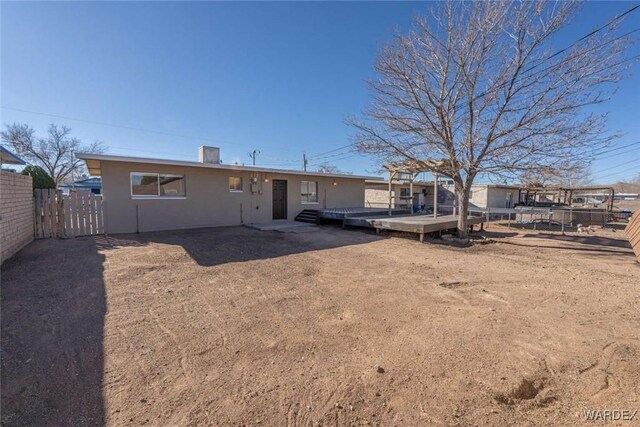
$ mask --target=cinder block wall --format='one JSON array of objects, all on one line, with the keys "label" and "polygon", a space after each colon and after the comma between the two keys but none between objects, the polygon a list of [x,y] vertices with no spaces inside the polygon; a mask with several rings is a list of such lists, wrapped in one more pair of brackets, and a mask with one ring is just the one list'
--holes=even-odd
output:
[{"label": "cinder block wall", "polygon": [[32,180],[30,176],[9,172],[2,171],[0,174],[0,241],[1,263],[9,258],[34,239],[34,229],[33,218],[34,214]]}]

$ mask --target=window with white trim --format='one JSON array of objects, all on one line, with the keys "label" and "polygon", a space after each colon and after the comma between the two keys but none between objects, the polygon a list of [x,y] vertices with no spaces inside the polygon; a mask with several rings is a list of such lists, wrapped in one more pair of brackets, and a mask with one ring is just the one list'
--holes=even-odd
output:
[{"label": "window with white trim", "polygon": [[229,191],[232,192],[242,192],[243,190],[242,181],[242,177],[229,177]]},{"label": "window with white trim", "polygon": [[400,188],[400,198],[403,199],[409,199],[411,196],[410,192],[410,188]]},{"label": "window with white trim", "polygon": [[160,197],[183,197],[186,195],[185,188],[185,175],[165,174],[159,174]]},{"label": "window with white trim", "polygon": [[186,197],[185,182],[185,175],[177,174],[143,173],[133,172],[130,174],[131,188],[131,193],[132,197],[149,198],[182,198]]},{"label": "window with white trim", "polygon": [[301,199],[302,203],[318,203],[318,195],[317,191],[318,185],[316,181],[301,181]]}]

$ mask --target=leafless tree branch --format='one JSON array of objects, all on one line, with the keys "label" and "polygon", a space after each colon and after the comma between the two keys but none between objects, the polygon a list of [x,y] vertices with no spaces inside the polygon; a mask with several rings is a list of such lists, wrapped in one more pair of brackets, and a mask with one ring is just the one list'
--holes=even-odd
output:
[{"label": "leafless tree branch", "polygon": [[83,144],[79,139],[70,136],[71,132],[70,128],[53,124],[49,126],[46,136],[41,138],[37,137],[33,128],[26,124],[14,123],[10,125],[5,125],[5,129],[1,133],[2,141],[9,146],[20,156],[30,163],[40,166],[53,178],[57,186],[67,180],[73,179],[85,171],[81,161],[75,157],[75,152],[82,151],[98,153],[105,151],[102,143],[98,141],[88,144]]},{"label": "leafless tree branch", "polygon": [[637,36],[635,30],[623,35],[616,35],[616,25],[610,25],[563,50],[553,53],[551,40],[569,21],[580,5],[572,1],[529,1],[457,2],[452,0],[439,3],[428,15],[416,18],[410,33],[397,35],[380,53],[375,64],[377,76],[369,82],[372,99],[362,119],[351,118],[346,121],[356,129],[354,143],[357,150],[376,155],[382,163],[407,161],[424,162],[429,159],[444,160],[437,171],[452,176],[459,194],[460,215],[459,235],[466,235],[466,217],[470,187],[478,174],[489,174],[506,178],[580,165],[617,136],[606,132],[606,114],[591,113],[588,108],[603,103],[612,95],[614,85],[622,79],[631,61],[624,55]]}]

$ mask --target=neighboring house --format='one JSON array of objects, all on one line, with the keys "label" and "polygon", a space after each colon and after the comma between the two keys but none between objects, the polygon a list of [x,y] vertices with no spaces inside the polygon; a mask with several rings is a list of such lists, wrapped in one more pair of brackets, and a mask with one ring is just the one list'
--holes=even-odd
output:
[{"label": "neighboring house", "polygon": [[518,203],[520,186],[479,184],[477,185],[472,185],[471,192],[470,202],[476,206],[482,208],[503,208],[512,209]]},{"label": "neighboring house", "polygon": [[[432,208],[434,203],[433,197],[434,193],[434,186],[433,181],[414,181],[412,186],[407,181],[392,181],[391,188],[391,198],[389,193],[389,181],[375,180],[365,180],[365,207],[378,208],[387,208],[391,199],[391,208],[408,208],[413,203],[413,211],[418,211],[422,208]],[[438,193],[438,204],[449,205],[453,204],[453,194],[446,190],[444,187],[440,186]]]},{"label": "neighboring house", "polygon": [[[469,202],[471,206],[484,209],[489,208],[514,208],[519,199],[520,186],[492,184],[475,184],[471,186]],[[455,194],[455,188],[453,184],[448,184],[444,186],[451,194]]]},{"label": "neighboring house", "polygon": [[77,157],[85,161],[90,175],[102,177],[103,207],[105,229],[106,233],[122,233],[220,226],[229,226],[278,220],[292,220],[304,209],[316,209],[339,207],[360,207],[364,205],[365,182],[369,177],[351,175],[296,171],[220,164],[219,149],[214,147],[200,147],[199,162],[131,157],[84,153],[77,153]]},{"label": "neighboring house", "polygon": [[637,193],[615,193],[614,198],[614,200],[638,200],[639,198],[639,194]]},{"label": "neighboring house", "polygon": [[72,190],[80,190],[89,191],[94,194],[102,194],[102,179],[99,177],[92,177],[79,180],[74,182],[70,184],[63,184],[58,186],[59,189],[63,191],[64,194],[68,194]]},{"label": "neighboring house", "polygon": [[[478,208],[513,208],[518,201],[519,193],[519,186],[480,184],[472,185],[470,196],[470,206]],[[408,207],[412,200],[415,211],[422,206],[428,208],[433,206],[433,197],[434,191],[433,182],[417,181],[413,182],[413,199],[411,199],[411,190],[408,182],[400,181],[392,181],[391,190],[391,200],[392,208]],[[389,181],[367,180],[365,194],[365,206],[382,208],[389,206]],[[439,180],[438,204],[443,208],[454,206],[455,188],[451,180]]]},{"label": "neighboring house", "polygon": [[[0,145],[0,170],[7,164],[14,165],[19,165],[23,166],[27,163],[12,152],[5,148],[4,146]],[[6,170],[9,172],[13,172],[13,170]]]}]

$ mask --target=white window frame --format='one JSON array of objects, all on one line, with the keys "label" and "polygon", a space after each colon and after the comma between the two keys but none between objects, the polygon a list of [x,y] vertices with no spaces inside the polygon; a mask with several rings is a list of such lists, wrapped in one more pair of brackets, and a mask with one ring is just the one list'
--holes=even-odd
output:
[{"label": "white window frame", "polygon": [[[305,180],[301,180],[301,204],[314,205],[319,204],[319,193],[318,195],[319,189],[319,185],[318,181]],[[316,195],[316,201],[306,201],[302,200],[302,183],[306,183],[312,182],[315,183],[316,187],[316,192],[315,197]]]},{"label": "white window frame", "polygon": [[243,178],[242,176],[229,176],[229,180],[231,180],[233,178],[238,178],[240,181],[240,188],[239,190],[231,188],[231,184],[230,182],[228,183],[229,187],[229,192],[234,193],[242,193],[244,185]]},{"label": "white window frame", "polygon": [[[163,173],[149,172],[130,172],[130,193],[131,199],[145,199],[178,200],[186,199],[186,174]],[[158,184],[157,191],[157,195],[134,195],[133,192],[133,180],[132,182],[133,175],[156,175]],[[160,193],[160,176],[181,177],[184,179],[185,185],[185,196],[162,196]]]}]

